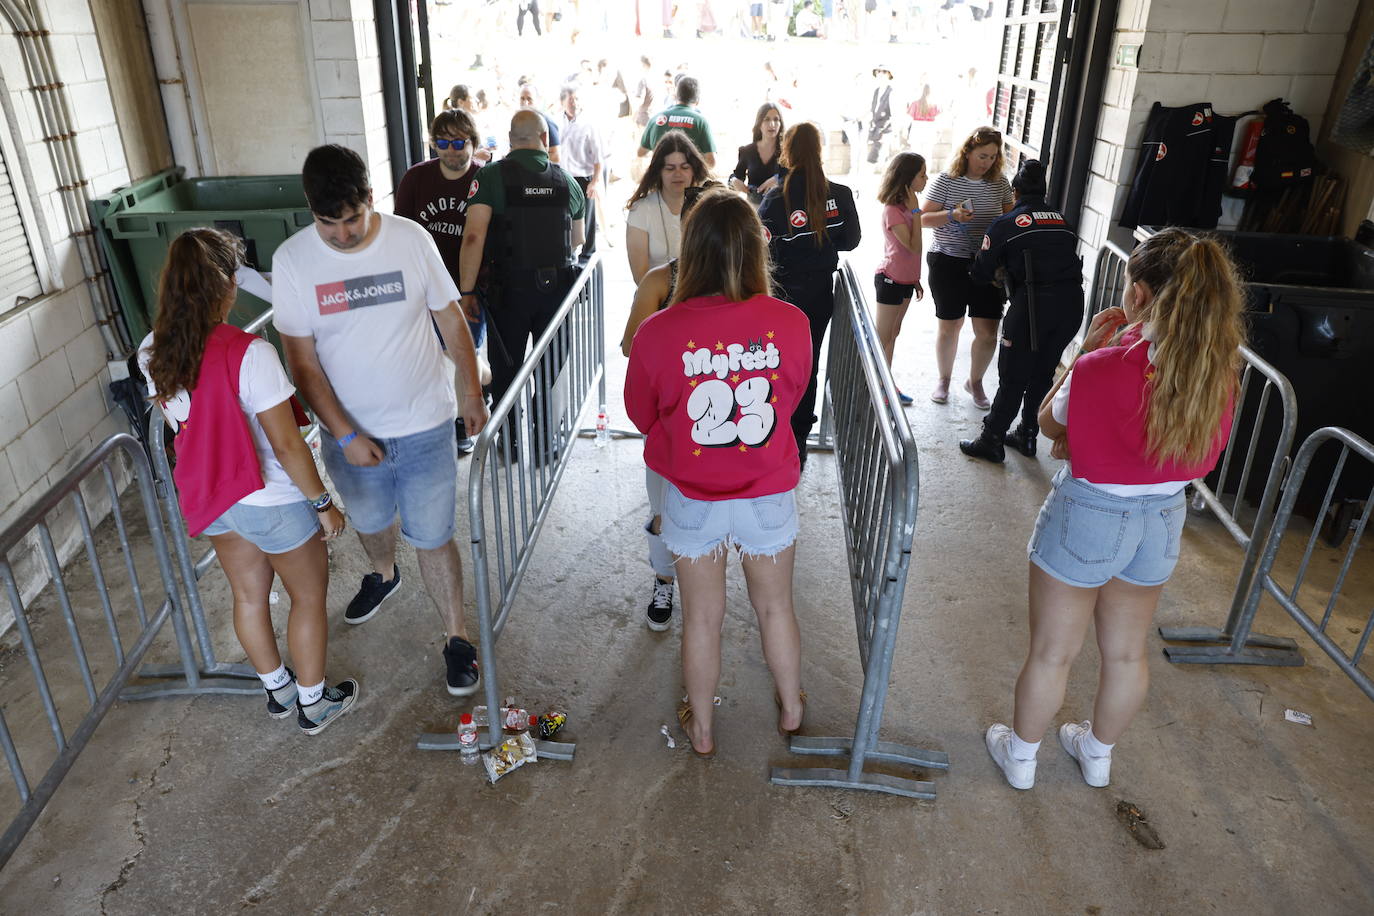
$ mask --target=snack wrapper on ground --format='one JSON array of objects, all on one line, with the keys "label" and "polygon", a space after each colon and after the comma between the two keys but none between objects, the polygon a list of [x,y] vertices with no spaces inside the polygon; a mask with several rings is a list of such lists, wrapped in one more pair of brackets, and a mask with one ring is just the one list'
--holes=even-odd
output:
[{"label": "snack wrapper on ground", "polygon": [[564,725],[567,718],[565,713],[555,711],[551,711],[543,715],[539,716],[538,723],[539,736],[546,741],[552,739]]},{"label": "snack wrapper on ground", "polygon": [[483,755],[483,761],[489,780],[493,784],[503,776],[525,764],[537,760],[537,753],[532,739],[526,734],[519,734],[505,739],[502,743]]}]

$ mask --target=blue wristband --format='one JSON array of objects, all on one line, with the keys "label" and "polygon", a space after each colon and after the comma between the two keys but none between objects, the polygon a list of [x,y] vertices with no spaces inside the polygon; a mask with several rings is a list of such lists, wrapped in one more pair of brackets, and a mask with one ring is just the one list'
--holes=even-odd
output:
[{"label": "blue wristband", "polygon": [[356,431],[354,431],[342,437],[337,440],[338,444],[341,448],[345,447],[355,439],[358,435]]}]

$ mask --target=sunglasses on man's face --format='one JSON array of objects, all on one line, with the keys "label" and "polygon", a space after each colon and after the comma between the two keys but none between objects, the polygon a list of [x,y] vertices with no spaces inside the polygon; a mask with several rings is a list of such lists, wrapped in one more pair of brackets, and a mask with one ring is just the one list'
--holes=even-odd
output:
[{"label": "sunglasses on man's face", "polygon": [[451,147],[456,150],[462,150],[468,142],[466,139],[457,139],[435,138],[433,142],[436,147],[441,150],[445,150]]}]

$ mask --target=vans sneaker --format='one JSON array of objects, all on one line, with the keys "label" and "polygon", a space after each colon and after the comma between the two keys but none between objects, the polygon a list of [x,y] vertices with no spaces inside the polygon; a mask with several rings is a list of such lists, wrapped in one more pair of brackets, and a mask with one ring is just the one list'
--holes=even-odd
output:
[{"label": "vans sneaker", "polygon": [[446,666],[446,682],[448,693],[454,696],[468,696],[474,694],[480,686],[480,677],[475,647],[462,637],[451,637],[443,649]]},{"label": "vans sneaker", "polygon": [[1088,754],[1081,744],[1090,731],[1092,722],[1086,720],[1081,723],[1065,723],[1059,730],[1059,740],[1065,751],[1078,762],[1081,773],[1086,783],[1093,787],[1105,787],[1109,785],[1110,777],[1111,755],[1095,756]]},{"label": "vans sneaker", "polygon": [[298,705],[298,723],[302,731],[309,735],[317,734],[350,709],[355,702],[359,693],[359,686],[356,680],[349,678],[333,686],[325,686],[320,700],[315,703],[307,705]]},{"label": "vans sneaker", "polygon": [[373,572],[364,576],[359,590],[347,606],[344,617],[345,624],[361,624],[373,616],[384,601],[394,593],[401,581],[398,565],[393,564],[393,577],[387,581],[383,581],[380,574]]},{"label": "vans sneaker", "polygon": [[649,629],[658,632],[666,631],[670,626],[673,609],[674,582],[667,582],[654,578],[652,598],[646,610],[646,624]]},{"label": "vans sneaker", "polygon": [[274,690],[264,687],[267,698],[267,712],[272,719],[280,719],[289,716],[296,703],[298,694],[296,678],[293,671],[289,667],[285,670],[291,679],[284,685]]},{"label": "vans sneaker", "polygon": [[1004,724],[998,723],[990,726],[985,735],[986,746],[994,761],[1002,771],[1009,784],[1015,789],[1024,790],[1033,788],[1036,766],[1036,759],[1024,760],[1016,759],[1011,754],[1010,747],[1012,728]]}]

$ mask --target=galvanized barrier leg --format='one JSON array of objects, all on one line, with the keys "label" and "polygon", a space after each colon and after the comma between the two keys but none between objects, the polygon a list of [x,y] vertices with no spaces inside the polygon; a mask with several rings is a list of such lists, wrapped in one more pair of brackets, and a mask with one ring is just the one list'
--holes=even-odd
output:
[{"label": "galvanized barrier leg", "polygon": [[[1193,481],[1195,500],[1208,508],[1246,551],[1224,627],[1159,627],[1159,633],[1165,641],[1203,644],[1165,647],[1165,656],[1173,663],[1289,664],[1302,664],[1296,643],[1291,639],[1252,633],[1253,609],[1246,608],[1258,562],[1267,541],[1275,536],[1274,509],[1289,466],[1289,456],[1296,427],[1296,395],[1285,376],[1244,345],[1240,352],[1246,364],[1236,404],[1236,423],[1219,465],[1218,491],[1225,491],[1232,462],[1240,443],[1234,432],[1248,416],[1251,430],[1233,500],[1227,505],[1221,492],[1215,492],[1202,480]],[[1268,460],[1269,469],[1261,499],[1249,529],[1243,528],[1237,518],[1257,457]],[[1260,435],[1270,414],[1268,409],[1272,392],[1278,391],[1282,425],[1271,457],[1258,455]],[[1263,383],[1252,418],[1246,409],[1251,382],[1258,375]]]},{"label": "galvanized barrier leg", "polygon": [[773,767],[769,781],[776,785],[837,787],[934,800],[935,784],[925,780],[867,772],[864,765],[871,760],[931,769],[949,769],[947,754],[879,740],[916,519],[918,472],[915,446],[851,265],[844,263],[838,281],[819,438],[827,440],[835,452],[861,659],[865,675],[853,737],[793,737],[789,750],[802,756],[848,757],[847,769]]},{"label": "galvanized barrier leg", "polygon": [[[605,398],[605,333],[601,255],[594,254],[531,352],[479,436],[470,459],[468,489],[474,582],[480,638],[480,661],[486,705],[492,714],[480,748],[487,750],[501,743],[497,644],[577,438],[588,431],[577,426],[595,391],[598,406]],[[460,749],[455,732],[425,733],[417,737],[417,749],[447,751]],[[540,758],[572,761],[577,746],[571,742],[535,741]],[[519,441],[518,458],[510,443]],[[494,554],[496,575],[491,574]]]}]

